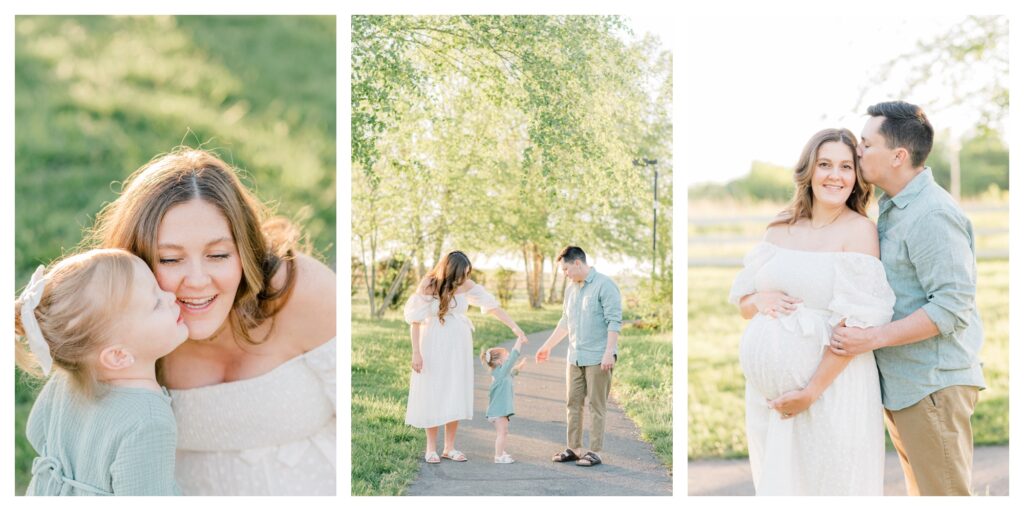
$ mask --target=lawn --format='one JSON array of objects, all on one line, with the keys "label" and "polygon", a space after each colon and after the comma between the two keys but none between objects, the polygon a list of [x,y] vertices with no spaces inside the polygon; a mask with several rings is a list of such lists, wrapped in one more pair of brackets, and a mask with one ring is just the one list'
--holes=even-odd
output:
[{"label": "lawn", "polygon": [[[744,427],[744,381],[738,360],[739,339],[746,323],[727,301],[728,290],[739,268],[708,268],[689,268],[688,337],[688,369],[689,459],[713,457],[741,457],[747,455]],[[1005,444],[1009,443],[1008,406],[1009,332],[1008,303],[1009,263],[1004,261],[982,261],[978,265],[979,290],[977,300],[985,331],[985,341],[981,355],[988,389],[982,392],[972,422],[976,445]]]},{"label": "lawn", "polygon": [[[210,149],[243,171],[242,178],[260,198],[302,226],[313,248],[332,268],[335,264],[336,17],[266,16],[18,16],[15,22],[15,283],[20,289],[38,264],[48,262],[75,248],[101,206],[115,197],[119,181],[156,155],[182,144]],[[16,493],[24,493],[34,452],[23,437],[24,423],[36,391],[16,374],[15,447]]]}]

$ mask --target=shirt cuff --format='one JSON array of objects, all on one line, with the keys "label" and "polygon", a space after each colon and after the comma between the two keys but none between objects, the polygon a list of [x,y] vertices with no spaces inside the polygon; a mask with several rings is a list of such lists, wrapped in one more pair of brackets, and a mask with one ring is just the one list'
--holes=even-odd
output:
[{"label": "shirt cuff", "polygon": [[607,325],[607,331],[621,332],[621,321],[610,321]]},{"label": "shirt cuff", "polygon": [[949,336],[955,333],[956,318],[955,314],[934,303],[926,303],[921,307],[938,329],[943,336]]}]

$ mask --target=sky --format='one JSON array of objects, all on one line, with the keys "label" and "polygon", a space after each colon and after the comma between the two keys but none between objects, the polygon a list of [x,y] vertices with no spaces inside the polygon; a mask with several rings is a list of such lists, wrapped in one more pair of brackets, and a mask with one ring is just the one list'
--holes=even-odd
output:
[{"label": "sky", "polygon": [[[807,139],[818,130],[831,127],[848,128],[859,136],[866,117],[861,112],[872,103],[893,99],[894,88],[867,95],[859,111],[855,111],[861,91],[884,62],[914,49],[917,41],[941,33],[961,17],[923,18],[871,17],[791,17],[732,17],[691,17],[686,20],[677,43],[676,79],[683,81],[684,96],[674,103],[682,110],[675,117],[683,132],[677,168],[676,182],[683,180],[688,186],[702,182],[725,182],[747,174],[754,159],[791,167]],[[937,132],[947,127],[957,130],[971,123],[960,113],[927,112]],[[916,103],[924,103],[924,97],[938,93],[926,87],[917,98],[900,98]]]}]

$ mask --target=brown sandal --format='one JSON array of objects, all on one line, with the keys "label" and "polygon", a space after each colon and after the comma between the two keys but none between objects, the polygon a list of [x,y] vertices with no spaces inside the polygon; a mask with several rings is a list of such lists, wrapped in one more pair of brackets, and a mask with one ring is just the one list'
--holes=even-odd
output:
[{"label": "brown sandal", "polygon": [[576,466],[582,466],[586,467],[598,465],[602,463],[600,458],[595,452],[587,451],[580,459],[576,461]]},{"label": "brown sandal", "polygon": [[580,460],[573,450],[567,448],[564,452],[556,453],[552,458],[552,462],[566,462]]}]

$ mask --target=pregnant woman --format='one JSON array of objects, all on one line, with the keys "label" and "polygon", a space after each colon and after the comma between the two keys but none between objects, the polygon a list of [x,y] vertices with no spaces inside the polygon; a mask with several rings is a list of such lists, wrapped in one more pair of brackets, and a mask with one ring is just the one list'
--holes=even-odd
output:
[{"label": "pregnant woman", "polygon": [[826,129],[814,135],[805,146],[794,174],[796,189],[792,203],[768,226],[764,240],[747,255],[728,297],[750,321],[740,341],[740,361],[746,380],[746,425],[752,474],[757,495],[881,495],[883,487],[884,441],[881,396],[874,356],[870,352],[854,357],[840,357],[827,349],[832,327],[842,323],[853,326],[874,326],[890,322],[895,298],[878,257],[879,245],[876,227],[864,213],[873,189],[862,178],[856,155],[855,137],[849,130]]}]

